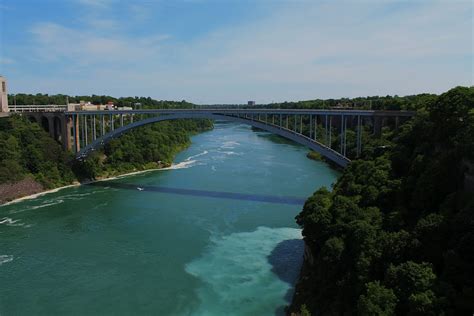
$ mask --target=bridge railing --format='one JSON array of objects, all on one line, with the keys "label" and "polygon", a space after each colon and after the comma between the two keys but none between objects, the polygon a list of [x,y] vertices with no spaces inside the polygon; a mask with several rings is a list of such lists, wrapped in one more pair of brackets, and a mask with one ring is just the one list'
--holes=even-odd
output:
[{"label": "bridge railing", "polygon": [[12,112],[20,112],[18,113],[27,112],[62,112],[67,111],[67,105],[9,105],[9,111]]}]

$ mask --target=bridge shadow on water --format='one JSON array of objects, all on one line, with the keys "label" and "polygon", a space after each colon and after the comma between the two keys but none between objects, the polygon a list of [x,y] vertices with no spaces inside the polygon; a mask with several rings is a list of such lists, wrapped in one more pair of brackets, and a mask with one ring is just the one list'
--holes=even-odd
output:
[{"label": "bridge shadow on water", "polygon": [[[272,272],[276,275],[283,281],[289,284],[290,288],[285,295],[285,301],[289,304],[291,302],[294,291],[294,287],[298,279],[303,260],[304,248],[304,241],[301,239],[292,239],[290,240],[286,240],[281,242],[275,247],[267,258],[269,263],[272,265]],[[275,315],[286,315],[285,309],[286,305],[280,306],[275,310]]]},{"label": "bridge shadow on water", "polygon": [[[290,286],[284,297],[287,304],[277,307],[274,312],[275,315],[286,315],[285,310],[286,306],[291,302],[294,291],[294,287],[297,281],[303,261],[304,247],[304,241],[301,239],[291,239],[280,242],[266,258],[272,267],[272,272],[281,280]],[[157,186],[131,184],[112,181],[100,181],[88,184],[91,186],[106,187],[138,191],[142,193],[151,192],[167,193],[172,194],[213,198],[241,200],[296,205],[301,206],[305,203],[305,198],[265,195],[247,194],[217,191],[211,191],[191,189],[174,188]]]},{"label": "bridge shadow on water", "polygon": [[262,195],[254,194],[238,193],[219,191],[202,190],[166,187],[145,185],[132,184],[110,181],[100,181],[98,182],[91,183],[87,185],[93,186],[108,187],[122,189],[139,191],[144,193],[148,192],[167,193],[169,194],[184,195],[202,197],[239,200],[274,203],[281,204],[297,205],[300,206],[304,205],[305,199],[303,198],[287,196]]}]

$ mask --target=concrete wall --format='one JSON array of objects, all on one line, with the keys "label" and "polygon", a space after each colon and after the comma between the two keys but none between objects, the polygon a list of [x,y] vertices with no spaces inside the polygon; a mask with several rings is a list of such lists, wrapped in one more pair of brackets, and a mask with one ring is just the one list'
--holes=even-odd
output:
[{"label": "concrete wall", "polygon": [[8,103],[7,85],[6,78],[0,76],[0,112],[9,112]]},{"label": "concrete wall", "polygon": [[37,122],[44,130],[48,132],[51,137],[62,144],[64,149],[71,150],[73,141],[71,137],[72,120],[67,116],[62,113],[34,112],[36,113],[31,113],[24,113],[22,114],[32,121]]}]

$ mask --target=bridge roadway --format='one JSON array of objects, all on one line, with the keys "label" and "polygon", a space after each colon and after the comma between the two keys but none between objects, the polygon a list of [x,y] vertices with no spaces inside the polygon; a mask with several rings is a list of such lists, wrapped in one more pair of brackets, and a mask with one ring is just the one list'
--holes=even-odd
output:
[{"label": "bridge roadway", "polygon": [[372,110],[324,109],[258,109],[254,108],[248,109],[233,109],[211,108],[207,108],[205,109],[154,109],[132,110],[115,110],[111,111],[103,110],[71,111],[65,111],[65,115],[85,115],[124,114],[164,114],[187,113],[202,113],[211,114],[234,115],[256,114],[279,115],[323,115],[336,116],[343,115],[373,117],[412,117],[416,113],[412,111],[384,111]]}]

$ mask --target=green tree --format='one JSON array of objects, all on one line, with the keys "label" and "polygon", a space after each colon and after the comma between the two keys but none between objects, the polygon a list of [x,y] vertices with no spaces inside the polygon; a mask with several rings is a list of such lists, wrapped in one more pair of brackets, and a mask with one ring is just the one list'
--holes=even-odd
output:
[{"label": "green tree", "polygon": [[382,316],[387,316],[395,314],[395,308],[398,300],[392,289],[389,289],[381,285],[379,281],[374,281],[366,284],[366,288],[365,293],[360,296],[358,302],[358,311],[359,315]]}]

